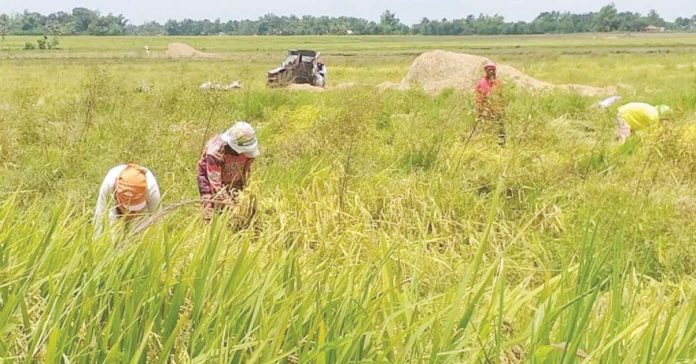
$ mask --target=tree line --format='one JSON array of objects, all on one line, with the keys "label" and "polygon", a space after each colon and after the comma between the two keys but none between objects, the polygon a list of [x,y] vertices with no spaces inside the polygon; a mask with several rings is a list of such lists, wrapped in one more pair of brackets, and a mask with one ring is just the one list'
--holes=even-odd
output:
[{"label": "tree line", "polygon": [[385,11],[378,22],[353,17],[303,16],[278,16],[270,13],[255,20],[168,20],[163,24],[153,21],[135,25],[122,15],[104,14],[85,8],[75,8],[69,13],[60,11],[46,15],[27,11],[13,15],[0,14],[0,35],[212,35],[216,34],[239,35],[293,35],[364,34],[481,35],[605,32],[621,31],[638,32],[652,26],[669,31],[696,31],[696,16],[676,18],[674,22],[665,21],[654,9],[646,15],[634,12],[620,12],[611,4],[603,7],[598,11],[580,14],[554,11],[541,13],[532,21],[507,22],[501,15],[472,15],[459,19],[432,19],[424,18],[418,23],[410,26],[405,24],[391,11]]}]

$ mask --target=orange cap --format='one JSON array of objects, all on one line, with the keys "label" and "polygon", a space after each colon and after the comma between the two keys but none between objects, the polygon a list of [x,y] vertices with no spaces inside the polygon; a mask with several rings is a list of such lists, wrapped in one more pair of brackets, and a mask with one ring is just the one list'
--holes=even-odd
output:
[{"label": "orange cap", "polygon": [[115,199],[119,206],[130,211],[139,211],[145,208],[147,195],[147,181],[146,174],[147,172],[144,168],[134,164],[129,164],[119,176],[116,183],[115,194]]}]

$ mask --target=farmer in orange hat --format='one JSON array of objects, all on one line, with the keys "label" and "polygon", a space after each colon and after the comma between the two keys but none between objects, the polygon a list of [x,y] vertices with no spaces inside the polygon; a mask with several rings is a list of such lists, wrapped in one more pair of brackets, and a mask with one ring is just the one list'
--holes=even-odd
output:
[{"label": "farmer in orange hat", "polygon": [[110,169],[101,185],[97,202],[94,220],[97,228],[97,234],[101,233],[105,214],[108,209],[108,219],[112,223],[119,219],[130,220],[137,216],[147,213],[153,212],[159,207],[161,200],[158,184],[152,172],[145,168],[135,164],[123,164]]},{"label": "farmer in orange hat", "polygon": [[198,164],[197,182],[203,205],[203,213],[204,221],[208,222],[212,219],[214,211],[219,211],[225,208],[230,208],[236,201],[237,196],[247,185],[252,163],[260,153],[254,128],[245,121],[238,121],[232,125],[230,129],[210,139],[207,143]]},{"label": "farmer in orange hat", "polygon": [[505,145],[506,134],[503,121],[505,102],[502,92],[502,86],[500,82],[497,78],[496,64],[492,62],[487,62],[483,67],[486,75],[480,80],[476,87],[476,114],[478,122],[493,122],[498,130],[498,143],[501,147]]}]

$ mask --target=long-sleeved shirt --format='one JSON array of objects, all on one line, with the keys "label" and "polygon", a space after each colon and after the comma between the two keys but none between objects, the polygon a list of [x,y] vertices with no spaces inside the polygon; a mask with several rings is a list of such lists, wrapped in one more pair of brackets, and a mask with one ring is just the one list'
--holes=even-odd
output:
[{"label": "long-sleeved shirt", "polygon": [[[108,208],[108,218],[110,222],[116,221],[121,215],[116,205],[114,195],[118,178],[128,165],[124,164],[113,168],[108,172],[101,185],[95,210],[94,220],[96,227],[97,234],[101,233],[104,216]],[[138,213],[154,212],[159,207],[161,200],[160,191],[155,177],[150,170],[145,168],[146,172],[147,191],[146,208]]]},{"label": "long-sleeved shirt", "polygon": [[207,196],[216,200],[223,201],[232,196],[232,190],[241,190],[245,187],[253,160],[255,159],[246,157],[244,154],[238,154],[218,135],[209,140],[201,157],[198,163],[197,180],[199,191],[202,196]]}]

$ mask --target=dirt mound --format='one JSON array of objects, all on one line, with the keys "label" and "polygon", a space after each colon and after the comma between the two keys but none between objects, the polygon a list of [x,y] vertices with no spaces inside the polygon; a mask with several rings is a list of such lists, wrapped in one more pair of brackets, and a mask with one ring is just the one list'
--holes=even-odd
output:
[{"label": "dirt mound", "polygon": [[[446,88],[465,89],[474,89],[483,74],[482,67],[489,59],[474,55],[437,50],[424,53],[415,59],[405,77],[397,88],[401,89],[420,85],[427,93],[436,94]],[[501,80],[515,83],[522,88],[534,90],[544,90],[563,89],[576,92],[588,96],[602,95],[613,92],[609,89],[574,84],[558,85],[539,80],[529,76],[515,68],[504,64],[497,64],[497,73]]]},{"label": "dirt mound", "polygon": [[169,57],[211,57],[215,55],[202,52],[186,44],[182,43],[170,43],[167,48],[165,55]]},{"label": "dirt mound", "polygon": [[317,92],[321,92],[325,91],[325,89],[321,87],[315,86],[308,84],[290,84],[288,87],[289,90],[297,90],[306,91]]}]

